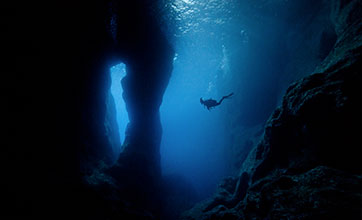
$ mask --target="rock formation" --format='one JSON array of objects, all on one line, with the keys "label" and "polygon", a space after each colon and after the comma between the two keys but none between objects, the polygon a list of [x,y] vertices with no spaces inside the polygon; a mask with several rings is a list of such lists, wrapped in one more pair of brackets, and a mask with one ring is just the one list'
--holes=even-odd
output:
[{"label": "rock formation", "polygon": [[[116,1],[70,2],[53,1],[46,4],[31,2],[17,2],[4,6],[3,51],[6,56],[1,90],[5,106],[1,114],[6,117],[2,124],[5,131],[1,144],[4,148],[4,159],[1,168],[7,181],[0,187],[4,190],[5,212],[0,215],[29,215],[48,218],[72,215],[88,219],[106,216],[124,216],[128,209],[127,200],[118,201],[106,197],[123,186],[99,184],[92,180],[102,179],[102,183],[108,180],[103,171],[110,168],[118,160],[117,150],[120,144],[116,134],[117,128],[112,113],[114,106],[109,96],[110,80],[109,68],[121,62],[126,63],[128,74],[122,83],[130,121],[126,142],[127,147],[109,175],[123,182],[123,178],[134,180],[143,177],[137,181],[144,184],[154,179],[160,178],[159,147],[161,132],[158,109],[171,72],[173,55],[172,49],[163,35],[149,5],[142,1]],[[134,216],[142,215],[142,211],[135,211]],[[112,209],[117,205],[121,206],[116,210]],[[123,197],[116,193],[115,198]],[[116,172],[117,166],[121,168]]]}]

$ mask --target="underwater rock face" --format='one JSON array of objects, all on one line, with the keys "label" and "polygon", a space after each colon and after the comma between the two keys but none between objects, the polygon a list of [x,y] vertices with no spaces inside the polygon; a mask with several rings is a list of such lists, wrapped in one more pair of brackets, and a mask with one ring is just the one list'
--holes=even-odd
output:
[{"label": "underwater rock face", "polygon": [[[154,56],[156,49],[142,52],[144,57],[135,62],[127,63],[127,75],[122,79],[123,95],[130,121],[127,126],[123,152],[121,154],[118,163],[127,166],[134,170],[135,166],[140,166],[139,172],[147,173],[157,178],[161,177],[160,158],[160,147],[162,132],[159,109],[162,102],[162,97],[170,78],[172,69],[173,51],[166,41],[159,43],[153,47],[158,47],[158,56]],[[132,165],[126,165],[129,161],[138,162]]]},{"label": "underwater rock face", "polygon": [[32,215],[37,216],[58,213],[60,209],[72,212],[70,206],[77,207],[76,197],[82,176],[89,172],[102,161],[109,164],[115,161],[114,153],[109,140],[117,129],[111,124],[105,125],[107,98],[110,81],[108,70],[112,40],[104,24],[107,13],[107,4],[103,1],[96,1],[86,4],[75,2],[64,2],[54,1],[47,4],[36,2],[13,2],[4,8],[6,28],[2,29],[6,38],[2,43],[6,56],[2,82],[2,94],[5,98],[5,108],[1,110],[4,117],[2,125],[7,132],[2,139],[5,150],[1,168],[7,170],[4,179],[8,179],[2,189],[7,192],[3,198],[10,208],[5,207],[6,212],[0,215]]},{"label": "underwater rock face", "polygon": [[359,1],[333,1],[332,5],[333,19],[338,39],[333,50],[316,70],[315,73],[296,82],[289,87],[283,99],[282,105],[276,110],[267,122],[262,140],[252,150],[243,164],[233,193],[221,193],[229,190],[223,185],[213,198],[197,205],[192,209],[183,214],[183,219],[360,219],[362,172],[360,164],[361,144],[359,136],[362,131],[361,119],[362,81],[361,73],[362,53],[362,28],[361,19],[362,9]]},{"label": "underwater rock face", "polygon": [[[150,9],[141,1],[135,1],[127,4],[132,13],[124,11],[124,4],[114,5],[113,9],[117,15],[118,22],[115,53],[126,63],[127,74],[122,80],[123,96],[128,114],[129,122],[127,126],[123,148],[116,163],[110,167],[101,171],[105,177],[98,178],[93,176],[89,179],[97,179],[96,183],[90,182],[90,186],[97,193],[104,194],[98,188],[102,186],[117,192],[110,195],[106,194],[102,196],[104,200],[108,202],[108,196],[113,196],[132,205],[137,209],[148,212],[149,217],[154,218],[161,216],[163,182],[161,178],[160,147],[162,132],[159,109],[162,102],[162,98],[171,76],[174,52],[164,35],[161,31],[155,18],[149,13]],[[137,216],[139,212],[135,211],[134,215],[127,213],[134,208],[130,208],[129,211],[119,213],[113,210],[106,211],[113,214],[113,218],[123,217],[140,219],[149,218]],[[137,30],[133,32],[126,33],[134,36],[125,39],[124,25],[128,25],[125,16],[129,16],[134,19],[134,25],[130,28]],[[112,185],[103,178],[112,180]],[[134,43],[136,39],[140,40]]]},{"label": "underwater rock face", "polygon": [[141,1],[133,1],[126,4],[119,2],[119,6],[115,1],[112,9],[116,15],[117,26],[113,53],[126,64],[127,75],[122,80],[123,96],[128,114],[129,122],[127,126],[123,148],[115,164],[95,169],[91,175],[85,177],[85,184],[91,199],[86,204],[99,204],[94,208],[95,212],[87,215],[101,219],[107,216],[111,219],[158,219],[162,214],[164,183],[161,178],[160,155],[160,145],[162,133],[159,110],[163,95],[171,75],[174,53],[172,49],[146,4]]},{"label": "underwater rock face", "polygon": [[284,94],[291,83],[311,74],[332,50],[337,39],[336,32],[331,18],[332,4],[327,1],[320,0],[316,1],[310,0],[280,1],[266,0],[257,0],[249,2],[243,1],[239,4],[246,5],[237,11],[243,16],[239,21],[249,35],[248,42],[238,49],[238,52],[229,56],[229,73],[226,78],[229,82],[220,85],[222,92],[232,89],[237,95],[235,102],[239,104],[241,108],[229,107],[224,115],[228,120],[225,124],[230,132],[231,146],[227,148],[230,153],[235,172],[240,169],[241,164],[254,145],[259,142],[266,122],[276,107],[280,105]]},{"label": "underwater rock face", "polygon": [[127,167],[134,173],[141,173],[159,179],[161,174],[160,165],[160,146],[162,131],[159,109],[162,102],[162,98],[169,81],[171,75],[173,62],[174,52],[172,48],[161,30],[157,21],[151,11],[151,7],[140,0],[125,3],[113,1],[112,10],[114,12],[117,26],[115,32],[115,55],[123,60],[126,65],[127,74],[122,80],[123,93],[122,95],[125,102],[129,120],[126,131],[123,151],[115,166]]},{"label": "underwater rock face", "polygon": [[[2,10],[6,25],[4,29],[4,50],[6,54],[3,82],[1,88],[5,106],[2,113],[5,119],[2,124],[6,131],[2,140],[5,152],[1,167],[6,180],[2,186],[7,212],[0,215],[23,215],[44,216],[54,219],[54,213],[64,216],[78,216],[83,219],[91,219],[106,210],[110,215],[123,216],[127,214],[127,201],[119,194],[112,197],[114,192],[122,191],[126,184],[120,186],[90,183],[86,177],[98,174],[98,170],[111,165],[117,160],[119,145],[113,100],[109,99],[110,79],[109,68],[123,61],[131,71],[126,84],[132,88],[125,89],[125,94],[132,117],[141,121],[132,120],[132,131],[130,135],[135,140],[147,140],[139,135],[155,130],[148,138],[157,142],[153,147],[148,142],[142,143],[140,152],[150,146],[155,152],[144,160],[141,156],[133,160],[143,168],[135,167],[140,173],[129,178],[133,173],[129,170],[118,174],[114,172],[114,179],[137,179],[143,188],[149,187],[147,176],[141,174],[148,173],[147,168],[159,173],[157,155],[160,130],[158,110],[170,72],[168,64],[172,63],[173,53],[160,31],[157,23],[144,12],[147,8],[145,1],[116,1],[66,2],[55,1],[44,4],[37,2],[16,2]],[[117,39],[111,34],[107,23],[110,19],[111,2],[120,2],[123,11],[118,14]],[[136,210],[133,216],[146,215],[140,210]],[[155,165],[149,167],[147,161],[152,161]],[[107,180],[106,175],[102,173],[98,175]],[[135,142],[127,141],[131,145]],[[121,208],[114,210],[116,206]]]}]

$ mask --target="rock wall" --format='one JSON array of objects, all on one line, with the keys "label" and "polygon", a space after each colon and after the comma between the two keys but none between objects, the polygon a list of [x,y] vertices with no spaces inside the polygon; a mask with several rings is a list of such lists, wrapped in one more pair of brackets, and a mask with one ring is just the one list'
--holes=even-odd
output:
[{"label": "rock wall", "polygon": [[332,51],[313,74],[298,81],[291,85],[284,96],[281,106],[277,108],[267,122],[262,139],[252,150],[243,164],[237,177],[230,177],[223,182],[213,198],[197,205],[183,215],[183,219],[361,219],[361,194],[362,172],[359,162],[361,147],[359,136],[362,130],[361,118],[362,82],[361,74],[362,46],[361,4],[357,1],[333,1],[331,5],[334,24],[338,39]]},{"label": "rock wall", "polygon": [[[106,96],[110,79],[107,70],[109,64],[106,55],[112,42],[104,23],[107,5],[100,1],[84,5],[80,3],[66,3],[56,1],[46,4],[31,2],[15,2],[4,6],[4,23],[2,45],[4,49],[4,69],[1,89],[5,107],[2,111],[4,135],[2,145],[5,149],[2,167],[6,172],[4,184],[2,188],[7,194],[4,204],[8,204],[3,215],[31,215],[32,211],[38,215],[51,213],[60,206],[67,196],[71,195],[82,176],[90,171],[102,161],[109,164],[115,160],[112,148],[109,143],[104,124],[106,108]],[[108,126],[109,131],[117,128]],[[42,206],[44,210],[37,208]]]},{"label": "rock wall", "polygon": [[[3,44],[5,59],[2,77],[1,93],[5,108],[1,112],[4,119],[2,125],[4,137],[1,141],[4,151],[1,170],[7,180],[1,185],[4,195],[5,212],[0,215],[21,215],[54,218],[55,213],[66,216],[72,215],[91,219],[93,213],[100,213],[106,200],[96,203],[99,194],[94,193],[94,188],[89,192],[89,183],[83,178],[92,174],[101,168],[108,167],[115,162],[119,143],[114,115],[113,103],[109,98],[110,79],[109,68],[121,62],[126,63],[129,73],[125,85],[125,95],[133,129],[138,132],[130,132],[134,140],[145,140],[142,135],[155,127],[159,129],[158,107],[162,100],[162,94],[166,86],[170,71],[169,62],[173,58],[172,51],[147,9],[148,5],[142,1],[133,1],[123,2],[119,12],[112,11],[118,1],[67,2],[53,1],[48,3],[28,2],[15,2],[5,6],[2,14]],[[94,212],[88,211],[92,206],[91,201],[99,205]],[[161,135],[159,131],[155,137],[156,141],[155,152]],[[142,144],[142,151],[148,146],[147,142]],[[117,25],[116,29],[112,29],[115,19]],[[135,119],[145,120],[136,123]],[[156,152],[150,157],[155,158]]]},{"label": "rock wall", "polygon": [[235,92],[234,101],[235,105],[227,109],[224,117],[227,130],[231,131],[230,137],[232,144],[228,149],[234,170],[238,170],[246,155],[250,150],[250,143],[254,144],[260,140],[263,128],[269,116],[281,102],[283,95],[290,84],[296,80],[311,74],[319,64],[323,61],[333,48],[337,37],[331,17],[331,5],[329,1],[320,0],[316,1],[276,1],[260,0],[250,2],[242,1],[239,11],[234,14],[240,14],[238,24],[235,28],[241,27],[247,37],[244,42],[233,40],[231,45],[226,45],[230,70],[225,75],[219,86],[221,95],[231,90]]}]

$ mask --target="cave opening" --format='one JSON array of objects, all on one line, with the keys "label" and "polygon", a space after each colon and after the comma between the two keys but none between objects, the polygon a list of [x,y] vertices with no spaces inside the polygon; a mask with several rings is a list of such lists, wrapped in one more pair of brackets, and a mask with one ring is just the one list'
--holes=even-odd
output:
[{"label": "cave opening", "polygon": [[120,136],[120,140],[122,144],[123,143],[125,138],[125,133],[127,125],[129,121],[128,114],[126,109],[125,102],[122,96],[123,90],[121,83],[121,79],[126,76],[126,66],[124,63],[120,63],[116,65],[115,65],[110,68],[111,82],[110,92],[114,99],[116,111],[116,119],[118,126],[118,131]]}]

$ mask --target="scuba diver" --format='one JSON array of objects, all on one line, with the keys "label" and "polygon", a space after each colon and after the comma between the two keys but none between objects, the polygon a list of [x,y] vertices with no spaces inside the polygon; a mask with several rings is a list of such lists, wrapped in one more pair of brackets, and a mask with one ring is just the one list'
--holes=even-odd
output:
[{"label": "scuba diver", "polygon": [[204,100],[201,98],[200,99],[200,103],[209,110],[221,104],[224,99],[231,97],[234,93],[232,93],[226,96],[223,96],[219,102],[216,102],[218,101],[212,99]]}]

